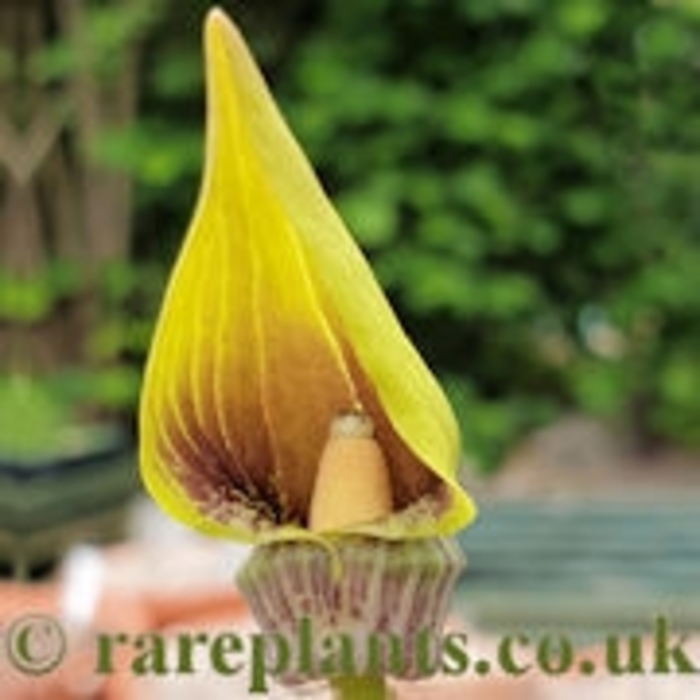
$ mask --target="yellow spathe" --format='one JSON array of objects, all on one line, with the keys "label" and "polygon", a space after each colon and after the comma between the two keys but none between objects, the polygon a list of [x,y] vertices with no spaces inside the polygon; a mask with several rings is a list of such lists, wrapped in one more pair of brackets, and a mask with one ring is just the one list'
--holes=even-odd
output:
[{"label": "yellow spathe", "polygon": [[371,417],[389,468],[394,503],[392,516],[370,523],[359,523],[350,530],[390,538],[441,536],[463,528],[474,516],[474,506],[456,479],[461,447],[455,418],[442,390],[402,330],[364,258],[329,201],[307,161],[282,118],[240,34],[221,10],[213,9],[206,19],[204,39],[207,83],[207,137],[203,180],[196,210],[165,295],[145,375],[140,411],[140,460],[143,479],[152,496],[168,514],[206,533],[254,542],[278,538],[314,537],[307,528],[309,506],[318,464],[331,423],[337,415],[360,408]]}]

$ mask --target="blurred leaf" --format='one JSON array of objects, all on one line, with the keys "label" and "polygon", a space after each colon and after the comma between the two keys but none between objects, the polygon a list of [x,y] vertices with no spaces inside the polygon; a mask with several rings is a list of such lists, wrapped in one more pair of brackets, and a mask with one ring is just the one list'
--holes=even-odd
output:
[{"label": "blurred leaf", "polygon": [[556,13],[559,24],[566,32],[574,36],[588,36],[594,33],[602,27],[608,18],[608,10],[607,3],[603,0],[569,0],[565,2],[556,4]]},{"label": "blurred leaf", "polygon": [[376,177],[372,179],[371,188],[363,188],[358,191],[348,191],[336,199],[336,203],[340,211],[350,228],[354,232],[361,244],[370,248],[385,246],[393,240],[398,231],[398,222],[399,216],[397,183],[395,179],[390,177]]},{"label": "blurred leaf", "polygon": [[667,15],[657,17],[647,22],[637,30],[636,39],[636,45],[640,57],[647,66],[652,66],[662,62],[681,60],[688,56],[693,46],[691,36],[687,28],[679,19]]},{"label": "blurred leaf", "polygon": [[103,131],[97,141],[93,143],[92,156],[100,163],[116,170],[121,170],[131,173],[147,187],[164,187],[186,174],[199,169],[202,150],[202,138],[194,134],[181,134],[164,124],[156,123],[151,124],[145,123],[134,129]]}]

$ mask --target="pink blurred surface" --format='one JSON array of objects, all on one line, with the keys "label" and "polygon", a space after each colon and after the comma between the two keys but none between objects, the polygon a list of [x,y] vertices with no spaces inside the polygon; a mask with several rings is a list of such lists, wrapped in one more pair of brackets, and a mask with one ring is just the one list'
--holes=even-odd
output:
[{"label": "pink blurred surface", "polygon": [[[206,662],[206,647],[197,650],[194,673],[137,676],[130,667],[134,649],[126,645],[115,650],[113,673],[95,674],[95,633],[125,634],[132,638],[140,633],[154,632],[166,639],[169,654],[177,653],[176,644],[180,632],[214,635],[229,630],[243,636],[257,629],[233,583],[234,574],[246,553],[241,549],[194,536],[162,520],[148,509],[140,517],[134,536],[127,543],[109,548],[89,550],[80,557],[70,557],[52,581],[39,584],[0,583],[0,626],[4,633],[11,622],[26,614],[44,613],[60,620],[69,634],[68,654],[59,668],[42,676],[22,675],[9,661],[5,652],[0,658],[0,699],[5,700],[133,700],[186,699],[209,700],[264,697],[283,699],[297,697],[292,691],[272,684],[266,695],[251,693],[246,671],[228,676],[215,673]],[[608,699],[667,698],[700,698],[700,679],[696,676],[667,675],[607,676],[602,672],[590,677],[572,674],[554,678],[533,671],[516,679],[495,671],[481,677],[472,672],[456,677],[439,677],[417,682],[391,683],[397,700],[476,698],[490,700]],[[498,640],[474,628],[467,620],[453,620],[454,627],[469,633],[470,657],[496,659]],[[582,657],[603,664],[604,650],[596,648],[580,651]],[[686,650],[700,661],[700,643],[691,639]],[[319,689],[302,697],[329,698],[328,693]]]}]

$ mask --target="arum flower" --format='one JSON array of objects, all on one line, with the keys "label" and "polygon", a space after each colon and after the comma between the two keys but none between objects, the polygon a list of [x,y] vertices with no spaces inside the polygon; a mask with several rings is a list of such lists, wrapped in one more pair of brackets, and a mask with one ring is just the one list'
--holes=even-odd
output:
[{"label": "arum flower", "polygon": [[401,328],[356,244],[333,208],[279,112],[239,32],[220,10],[211,10],[204,25],[208,115],[204,173],[197,207],[165,296],[145,374],[140,415],[140,463],[145,486],[167,513],[202,532],[259,544],[237,579],[263,629],[290,639],[306,616],[324,631],[341,630],[359,642],[378,632],[407,640],[407,651],[391,669],[381,659],[369,669],[334,669],[311,653],[303,678],[341,674],[332,682],[342,697],[384,698],[384,674],[413,676],[422,671],[408,658],[420,632],[440,629],[451,588],[464,563],[460,552],[447,537],[474,518],[475,508],[458,481],[459,435],[454,415],[440,387]]},{"label": "arum flower", "polygon": [[[152,496],[170,515],[205,533],[251,542],[313,538],[319,529],[333,533],[356,533],[397,540],[451,534],[466,525],[474,515],[473,505],[455,475],[460,457],[459,433],[453,413],[439,386],[401,328],[356,244],[333,208],[277,108],[239,32],[219,9],[207,15],[204,40],[207,87],[207,123],[204,173],[198,203],[163,302],[144,379],[140,419],[140,457],[143,479]],[[357,519],[311,529],[310,516],[321,458],[332,425],[340,415],[356,427],[360,439],[369,424],[387,471],[381,499],[389,503]],[[325,480],[349,488],[364,479],[361,465]]]}]

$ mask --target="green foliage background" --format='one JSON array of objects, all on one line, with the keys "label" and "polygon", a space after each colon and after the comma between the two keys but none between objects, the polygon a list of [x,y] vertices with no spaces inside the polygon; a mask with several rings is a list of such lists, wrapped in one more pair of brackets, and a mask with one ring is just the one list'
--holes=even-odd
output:
[{"label": "green foliage background", "polygon": [[[291,0],[275,3],[222,3],[244,29],[290,122],[349,225],[367,253],[412,337],[451,393],[463,424],[466,446],[486,467],[495,465],[516,436],[572,407],[607,418],[645,441],[667,440],[696,447],[700,444],[700,6],[699,0],[478,0],[355,0],[348,2]],[[209,2],[161,0],[145,41],[140,121],[130,133],[111,134],[100,142],[97,157],[132,172],[138,184],[134,264],[166,271],[182,238],[196,193],[201,162],[203,120],[200,24]]]}]

